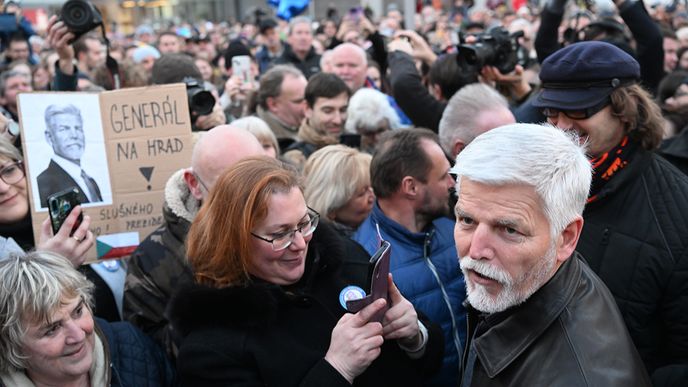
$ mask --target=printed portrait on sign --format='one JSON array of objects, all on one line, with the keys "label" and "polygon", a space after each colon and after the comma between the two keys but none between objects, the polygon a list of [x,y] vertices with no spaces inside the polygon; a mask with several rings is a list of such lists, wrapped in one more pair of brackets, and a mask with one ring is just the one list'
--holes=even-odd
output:
[{"label": "printed portrait on sign", "polygon": [[84,207],[112,204],[112,194],[98,98],[97,94],[32,94],[20,94],[20,111],[25,139],[29,172],[33,188],[32,197],[38,210],[47,210],[47,199],[50,195],[74,187],[79,190],[78,199]]}]

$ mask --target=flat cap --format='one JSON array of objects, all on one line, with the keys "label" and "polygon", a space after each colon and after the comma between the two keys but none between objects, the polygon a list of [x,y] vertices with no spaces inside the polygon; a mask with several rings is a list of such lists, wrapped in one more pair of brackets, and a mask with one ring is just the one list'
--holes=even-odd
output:
[{"label": "flat cap", "polygon": [[640,77],[640,66],[634,58],[619,48],[609,43],[598,41],[586,41],[572,44],[557,51],[551,55],[543,62],[540,73],[540,78],[542,82],[542,89],[532,104],[536,107],[546,107],[567,110],[585,109],[599,104],[606,98],[618,87],[635,83]]}]

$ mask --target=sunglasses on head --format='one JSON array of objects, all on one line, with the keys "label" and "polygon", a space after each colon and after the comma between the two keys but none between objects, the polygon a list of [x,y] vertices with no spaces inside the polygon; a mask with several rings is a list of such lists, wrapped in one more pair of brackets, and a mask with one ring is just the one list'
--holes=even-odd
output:
[{"label": "sunglasses on head", "polygon": [[610,99],[606,99],[598,104],[594,106],[584,109],[570,110],[559,109],[555,108],[542,108],[542,114],[549,118],[553,118],[558,116],[560,112],[567,116],[569,118],[578,120],[587,119],[591,117],[596,114],[610,104]]}]

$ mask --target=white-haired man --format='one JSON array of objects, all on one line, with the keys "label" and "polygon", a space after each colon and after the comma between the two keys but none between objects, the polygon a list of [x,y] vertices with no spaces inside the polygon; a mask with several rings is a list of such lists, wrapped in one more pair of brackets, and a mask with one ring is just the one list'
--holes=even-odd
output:
[{"label": "white-haired man", "polygon": [[516,123],[514,115],[509,109],[508,101],[493,88],[482,83],[475,83],[463,87],[451,97],[442,115],[439,125],[439,134],[441,145],[453,159],[477,136],[487,131],[500,126]]},{"label": "white-haired man", "polygon": [[515,124],[493,129],[478,137],[458,155],[456,165],[458,202],[456,208],[455,239],[467,287],[469,328],[468,355],[464,357],[463,386],[649,386],[650,382],[612,295],[603,283],[574,251],[583,227],[583,212],[591,180],[591,166],[577,139],[553,127],[527,124]]}]

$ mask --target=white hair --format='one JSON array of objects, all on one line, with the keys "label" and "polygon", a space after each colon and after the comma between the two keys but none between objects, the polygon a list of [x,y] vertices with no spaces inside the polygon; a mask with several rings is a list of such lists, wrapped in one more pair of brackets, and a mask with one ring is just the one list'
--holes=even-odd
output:
[{"label": "white hair", "polygon": [[347,110],[347,120],[345,126],[345,130],[350,133],[358,133],[358,130],[373,130],[380,126],[386,119],[390,129],[396,129],[401,126],[399,117],[395,110],[390,105],[386,95],[379,91],[371,88],[361,88],[350,98]]},{"label": "white hair", "polygon": [[687,41],[688,39],[688,27],[680,27],[676,32],[677,39],[680,41]]},{"label": "white hair", "polygon": [[492,87],[481,83],[473,83],[465,86],[453,95],[449,101],[442,115],[439,125],[439,134],[440,142],[445,151],[452,155],[454,143],[459,139],[468,144],[476,137],[481,134],[476,121],[481,113],[487,111],[495,111],[501,108],[508,109],[508,101]]},{"label": "white hair", "polygon": [[514,124],[500,127],[489,131],[477,137],[458,155],[452,172],[457,174],[456,194],[460,196],[460,183],[462,178],[488,185],[523,184],[534,187],[543,205],[544,213],[550,224],[550,230],[553,237],[565,229],[570,222],[582,215],[589,191],[592,175],[592,167],[585,154],[585,146],[579,145],[578,137],[573,133],[568,133],[550,125]]}]

